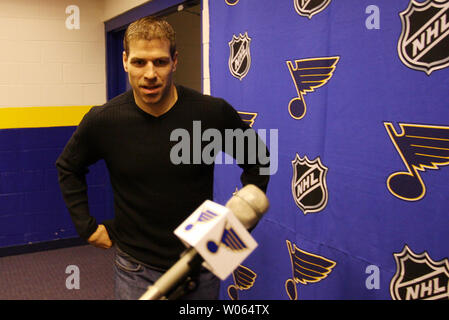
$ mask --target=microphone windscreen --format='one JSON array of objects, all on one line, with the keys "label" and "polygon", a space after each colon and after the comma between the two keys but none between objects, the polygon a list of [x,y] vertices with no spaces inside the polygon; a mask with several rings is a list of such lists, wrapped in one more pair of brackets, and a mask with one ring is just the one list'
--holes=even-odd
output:
[{"label": "microphone windscreen", "polygon": [[248,184],[234,194],[231,198],[226,204],[226,207],[230,209],[243,225],[248,229],[252,228],[260,219],[264,213],[268,210],[269,206],[269,202],[264,192],[254,185]]}]

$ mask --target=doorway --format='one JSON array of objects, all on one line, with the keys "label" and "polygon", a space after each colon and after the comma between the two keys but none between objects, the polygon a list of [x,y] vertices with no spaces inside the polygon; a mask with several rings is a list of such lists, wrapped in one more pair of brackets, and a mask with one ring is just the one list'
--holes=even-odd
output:
[{"label": "doorway", "polygon": [[172,5],[169,7],[161,7],[163,1],[153,1],[138,7],[118,17],[111,21],[105,23],[106,31],[106,44],[107,98],[109,100],[130,89],[127,73],[123,69],[122,59],[123,45],[123,39],[127,26],[132,22],[142,17],[152,15],[164,17],[175,29],[179,63],[174,76],[175,83],[181,85],[194,89],[201,92],[202,88],[202,65],[201,61],[202,57],[201,51],[202,46],[201,35],[201,4],[199,0],[189,1],[167,1]]}]

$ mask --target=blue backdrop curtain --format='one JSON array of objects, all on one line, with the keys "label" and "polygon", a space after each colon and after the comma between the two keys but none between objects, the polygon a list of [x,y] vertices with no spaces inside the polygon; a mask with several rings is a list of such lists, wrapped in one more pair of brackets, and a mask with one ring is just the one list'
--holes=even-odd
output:
[{"label": "blue backdrop curtain", "polygon": [[[448,298],[449,198],[449,82],[449,1],[369,1],[215,0],[209,1],[210,39],[210,82],[212,95],[225,98],[246,118],[253,118],[253,129],[277,130],[277,171],[272,175],[267,194],[271,203],[270,209],[252,234],[260,245],[223,284],[221,295],[222,299],[399,299]],[[216,167],[215,200],[223,204],[240,185],[238,167],[223,164]],[[272,151],[276,148],[276,139],[267,142]]]}]

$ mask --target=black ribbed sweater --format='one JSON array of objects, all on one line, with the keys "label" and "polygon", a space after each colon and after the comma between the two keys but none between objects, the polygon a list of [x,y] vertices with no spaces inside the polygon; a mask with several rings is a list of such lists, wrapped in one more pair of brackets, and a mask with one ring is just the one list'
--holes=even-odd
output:
[{"label": "black ribbed sweater", "polygon": [[[177,260],[184,247],[172,232],[184,220],[205,200],[213,198],[213,164],[173,164],[170,158],[170,149],[180,141],[170,141],[170,134],[174,129],[185,128],[192,138],[193,121],[200,121],[202,131],[213,127],[223,133],[225,129],[248,128],[233,108],[222,99],[207,96],[178,85],[178,101],[168,112],[158,117],[150,115],[141,110],[135,103],[132,91],[127,92],[111,100],[102,106],[93,107],[85,116],[63,150],[56,163],[61,191],[76,229],[82,238],[87,239],[98,227],[94,212],[89,213],[86,178],[88,167],[103,158],[108,169],[114,196],[114,219],[102,222],[106,227],[111,239],[124,251],[136,259],[157,268],[167,269]],[[252,183],[265,191],[270,177],[259,175],[259,165],[240,165],[243,170],[241,177],[242,185]]]}]

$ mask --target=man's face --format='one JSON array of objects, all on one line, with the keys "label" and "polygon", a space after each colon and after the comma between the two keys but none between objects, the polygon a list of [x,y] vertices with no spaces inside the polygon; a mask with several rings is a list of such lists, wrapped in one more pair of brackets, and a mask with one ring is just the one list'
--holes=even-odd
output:
[{"label": "man's face", "polygon": [[170,91],[173,84],[172,73],[176,70],[177,60],[177,52],[173,58],[170,54],[170,42],[165,39],[155,39],[151,40],[139,40],[131,41],[129,45],[129,55],[123,54],[123,63],[125,71],[127,72],[130,84],[133,90],[136,103],[139,107],[158,108],[163,108],[170,104]]}]

